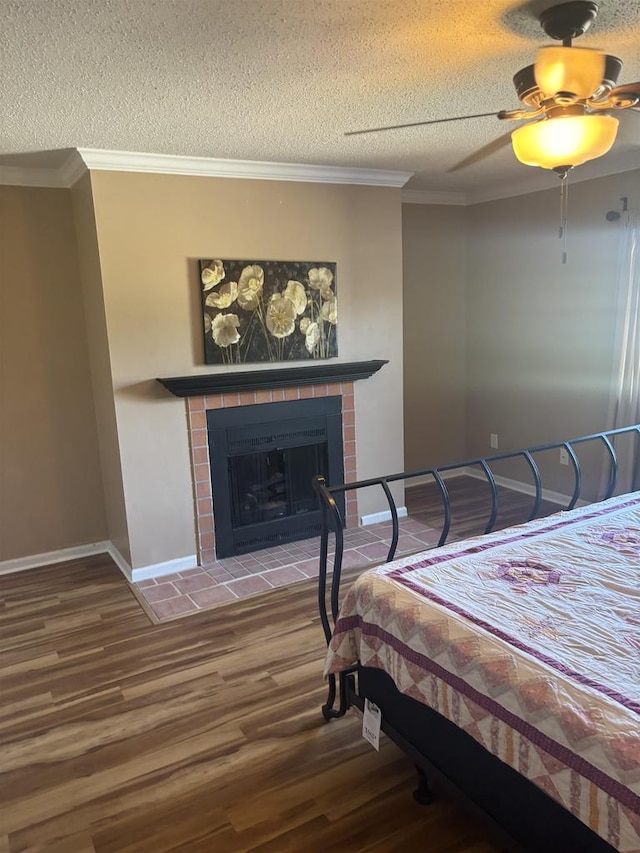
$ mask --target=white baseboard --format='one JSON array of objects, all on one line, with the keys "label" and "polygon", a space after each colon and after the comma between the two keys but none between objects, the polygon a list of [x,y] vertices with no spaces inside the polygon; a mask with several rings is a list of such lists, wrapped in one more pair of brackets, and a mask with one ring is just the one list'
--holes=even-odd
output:
[{"label": "white baseboard", "polygon": [[87,557],[102,553],[109,552],[109,541],[99,542],[52,551],[3,561],[0,562],[0,575],[31,569]]},{"label": "white baseboard", "polygon": [[108,553],[129,582],[134,583],[152,578],[156,578],[197,567],[197,555],[192,555],[137,568],[132,568],[123,556],[113,544],[114,543],[108,542]]},{"label": "white baseboard", "polygon": [[134,569],[133,569],[111,541],[103,541],[4,561],[0,561],[0,575],[31,569],[105,553],[110,556],[129,582],[136,582],[194,568],[198,565],[196,554]]},{"label": "white baseboard", "polygon": [[135,583],[144,580],[152,578],[158,578],[162,576],[192,569],[198,566],[196,554],[142,567],[131,570],[131,576],[130,580]]},{"label": "white baseboard", "polygon": [[[532,496],[536,495],[535,485],[493,474],[496,484],[517,492]],[[462,476],[467,476],[487,482],[486,476],[480,469],[470,466],[447,472],[440,472],[443,480],[453,479]],[[542,499],[566,507],[571,501],[571,496],[543,488],[541,492]],[[434,478],[430,474],[423,477],[417,477],[406,482],[405,488],[409,489],[415,486],[434,483]],[[586,506],[590,502],[581,499],[576,502],[576,507]]]},{"label": "white baseboard", "polygon": [[[409,479],[404,481],[405,485],[405,489],[409,489],[413,487],[424,485],[432,484],[436,481],[432,475],[425,475]],[[469,475],[472,469],[465,467],[451,471],[440,472],[442,479],[445,480],[455,479],[460,477]]]},{"label": "white baseboard", "polygon": [[[515,480],[497,475],[494,476],[496,484],[517,492],[532,496],[536,495],[535,485]],[[571,496],[543,488],[541,491],[541,498],[547,501],[565,507],[571,502]],[[484,472],[471,468],[465,470],[465,474],[473,478],[487,481]],[[591,502],[579,499],[576,503],[576,507],[586,506]]]},{"label": "white baseboard", "polygon": [[107,544],[107,552],[117,566],[128,581],[132,583],[132,570],[130,565],[113,543],[110,540]]},{"label": "white baseboard", "polygon": [[[391,511],[389,510],[378,512],[361,516],[360,521],[361,526],[366,526],[391,520]],[[407,517],[407,506],[397,507],[397,513],[399,518]]]}]

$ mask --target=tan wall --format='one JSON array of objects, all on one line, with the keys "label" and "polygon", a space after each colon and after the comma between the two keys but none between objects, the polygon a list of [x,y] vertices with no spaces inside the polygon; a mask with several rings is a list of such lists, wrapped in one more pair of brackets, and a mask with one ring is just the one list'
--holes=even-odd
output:
[{"label": "tan wall", "polygon": [[[568,264],[562,265],[558,235],[559,189],[472,206],[469,210],[469,269],[467,299],[468,333],[466,455],[489,453],[489,433],[498,433],[501,451],[576,436],[605,428],[614,322],[614,295],[619,226],[604,220],[608,209],[621,209],[620,196],[629,196],[631,203],[640,204],[640,170],[571,185],[569,199]],[[560,466],[555,456],[547,464],[547,487],[566,492],[569,487],[569,469]],[[511,467],[503,473],[520,478],[521,471]]]},{"label": "tan wall", "polygon": [[106,526],[86,338],[70,194],[68,190],[2,186],[0,190],[0,472],[0,561],[106,540]]},{"label": "tan wall", "polygon": [[117,428],[107,329],[90,177],[87,172],[72,188],[72,196],[82,288],[93,393],[93,404],[95,409],[108,532],[108,538],[129,563],[131,557],[130,552]]},{"label": "tan wall", "polygon": [[[226,257],[337,261],[338,275],[340,361],[380,358],[391,360],[378,375],[355,384],[358,475],[363,476],[402,469],[402,341],[401,210],[399,189],[103,172],[92,173],[93,192],[126,508],[133,567],[140,567],[196,553],[184,401],[171,397],[154,381],[154,377],[211,372],[202,363],[202,336],[199,315],[198,257]],[[379,508],[379,501],[363,500],[362,512]]]},{"label": "tan wall", "polygon": [[412,470],[464,459],[465,343],[466,332],[465,309],[466,262],[466,208],[459,206],[404,204],[402,218],[403,241],[404,315],[404,357],[405,469]]}]

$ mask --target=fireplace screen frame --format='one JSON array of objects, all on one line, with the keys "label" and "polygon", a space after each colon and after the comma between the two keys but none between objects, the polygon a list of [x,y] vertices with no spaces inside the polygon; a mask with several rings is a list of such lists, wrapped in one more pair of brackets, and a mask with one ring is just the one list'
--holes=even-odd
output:
[{"label": "fireplace screen frame", "polygon": [[[341,483],[344,479],[344,461],[342,415],[342,398],[338,396],[323,397],[243,406],[235,408],[207,411],[207,423],[217,559],[225,558],[319,535],[321,520],[319,508],[299,514],[238,526],[233,524],[232,470],[231,459],[246,454],[326,443],[327,470],[313,473],[325,475],[329,483]],[[340,495],[340,511],[344,519],[344,497]]]}]

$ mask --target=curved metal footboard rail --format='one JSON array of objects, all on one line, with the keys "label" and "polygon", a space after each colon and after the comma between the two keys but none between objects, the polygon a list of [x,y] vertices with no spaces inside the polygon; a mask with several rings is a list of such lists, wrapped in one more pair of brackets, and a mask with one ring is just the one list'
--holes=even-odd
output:
[{"label": "curved metal footboard rail", "polygon": [[[451,529],[451,498],[444,478],[454,472],[472,468],[480,468],[489,487],[491,501],[488,520],[483,532],[487,534],[493,531],[500,510],[498,484],[492,466],[499,462],[521,458],[527,465],[533,480],[534,500],[527,521],[533,520],[538,514],[543,497],[543,478],[536,456],[549,451],[564,450],[573,472],[574,488],[565,510],[573,509],[580,499],[584,481],[582,469],[575,447],[592,443],[603,447],[608,465],[608,481],[603,495],[597,500],[605,500],[613,495],[618,481],[619,460],[614,441],[622,435],[632,434],[634,444],[627,448],[640,458],[640,424],[596,433],[568,440],[548,443],[499,454],[471,459],[461,462],[348,483],[329,485],[320,475],[314,478],[314,486],[319,499],[322,523],[318,591],[319,614],[326,641],[329,645],[339,613],[344,547],[344,519],[334,496],[357,490],[380,488],[385,497],[392,525],[392,537],[385,563],[394,560],[399,540],[400,529],[398,508],[390,485],[401,480],[408,484],[414,479],[431,477],[438,490],[442,508],[442,527],[436,547],[445,545]],[[354,668],[339,674],[338,679],[333,675],[328,675],[329,691],[327,702],[322,709],[325,719],[343,716],[349,706],[349,689],[353,687]],[[331,554],[330,543],[332,534],[334,548]],[[333,576],[328,584],[329,573]]]}]

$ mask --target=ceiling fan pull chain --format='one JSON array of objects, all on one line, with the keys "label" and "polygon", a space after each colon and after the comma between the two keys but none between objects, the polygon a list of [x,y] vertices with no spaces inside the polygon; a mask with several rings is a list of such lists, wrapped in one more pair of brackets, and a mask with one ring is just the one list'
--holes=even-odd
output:
[{"label": "ceiling fan pull chain", "polygon": [[565,171],[561,176],[560,220],[559,237],[562,242],[562,263],[566,264],[568,259],[567,244],[568,218],[568,176],[569,172]]}]

